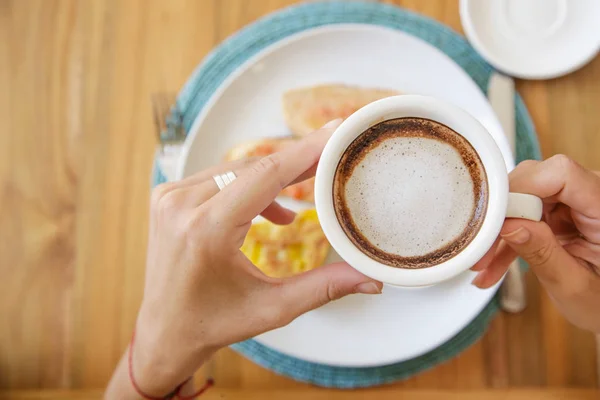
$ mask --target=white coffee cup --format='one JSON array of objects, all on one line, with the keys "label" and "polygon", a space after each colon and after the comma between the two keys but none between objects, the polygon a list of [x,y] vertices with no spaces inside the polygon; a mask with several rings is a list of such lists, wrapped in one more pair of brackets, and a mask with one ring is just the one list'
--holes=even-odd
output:
[{"label": "white coffee cup", "polygon": [[[336,130],[326,145],[317,168],[315,186],[315,203],[321,225],[328,240],[339,255],[354,268],[372,278],[392,285],[413,287],[433,285],[451,278],[467,270],[483,257],[491,247],[498,236],[505,218],[522,218],[539,221],[542,215],[542,202],[540,198],[529,194],[509,193],[508,174],[502,154],[495,141],[479,121],[465,111],[453,105],[431,97],[412,95],[401,95],[387,98],[374,102],[360,109],[346,119]],[[343,230],[336,216],[333,201],[333,182],[339,160],[349,145],[363,132],[370,127],[383,121],[403,117],[426,118],[448,126],[468,140],[478,154],[482,162],[487,176],[488,188],[488,206],[480,230],[470,243],[458,254],[444,262],[427,268],[409,269],[390,267],[371,258],[355,246]]]}]

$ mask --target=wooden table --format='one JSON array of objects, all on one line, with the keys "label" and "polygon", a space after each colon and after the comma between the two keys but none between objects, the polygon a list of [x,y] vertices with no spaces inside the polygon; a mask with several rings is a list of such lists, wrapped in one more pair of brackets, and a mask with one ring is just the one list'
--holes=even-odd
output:
[{"label": "wooden table", "polygon": [[[397,389],[381,388],[353,391],[297,389],[263,390],[239,389],[226,389],[216,388],[202,395],[201,400],[290,400],[364,400],[368,399],[391,400],[503,400],[597,400],[600,393],[592,389],[569,389],[557,388],[535,389],[483,390],[420,390],[412,389],[404,390],[400,393]],[[0,392],[0,400],[39,400],[50,399],[73,400],[87,400],[100,399],[103,391],[97,390],[36,390],[34,391],[20,391]]]},{"label": "wooden table", "polygon": [[[0,0],[0,272],[3,280],[0,295],[0,389],[38,389],[103,388],[129,340],[142,293],[150,171],[155,144],[149,98],[153,92],[178,90],[201,59],[219,42],[243,26],[272,11],[295,2],[285,0]],[[409,380],[388,386],[385,398],[395,398],[392,393],[421,388],[435,390],[522,387],[562,387],[591,388],[597,386],[594,336],[571,326],[559,315],[532,275],[528,277],[530,307],[520,315],[500,315],[484,338],[456,359]],[[568,77],[542,82],[518,82],[518,87],[536,123],[545,156],[563,152],[590,168],[600,169],[600,58]],[[321,391],[276,375],[225,349],[216,358],[217,390],[310,390],[310,399]],[[397,4],[430,16],[461,32],[457,0],[397,0]],[[516,395],[491,394],[491,399],[521,399]],[[402,398],[429,399],[429,394],[416,394]],[[358,392],[351,399],[364,397]]]}]

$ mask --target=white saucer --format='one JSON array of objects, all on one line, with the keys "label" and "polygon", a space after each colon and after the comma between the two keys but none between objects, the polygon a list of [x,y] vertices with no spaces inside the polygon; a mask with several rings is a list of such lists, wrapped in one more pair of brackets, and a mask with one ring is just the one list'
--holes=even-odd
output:
[{"label": "white saucer", "polygon": [[[178,180],[219,162],[230,147],[243,141],[267,136],[288,135],[281,108],[281,95],[292,88],[335,82],[370,87],[391,88],[407,93],[429,95],[448,101],[467,110],[487,128],[501,149],[508,169],[514,167],[509,146],[498,121],[484,94],[466,72],[440,50],[411,35],[390,29],[368,25],[341,24],[312,29],[288,37],[266,48],[251,58],[230,75],[215,92],[196,119],[185,142],[177,173]],[[489,302],[497,289],[480,290],[469,284],[475,274],[470,271],[437,286],[418,289],[402,289],[387,286],[380,296],[355,295],[344,298],[300,317],[287,326],[256,337],[258,342],[284,354],[315,363],[351,367],[379,366],[407,360],[431,351],[457,334],[474,319]],[[280,199],[286,207],[297,209],[307,205]],[[332,250],[329,261],[340,259]]]},{"label": "white saucer", "polygon": [[466,36],[475,49],[496,68],[512,76],[527,79],[550,79],[570,73],[581,67],[593,59],[600,49],[600,0],[460,0],[460,17]]}]

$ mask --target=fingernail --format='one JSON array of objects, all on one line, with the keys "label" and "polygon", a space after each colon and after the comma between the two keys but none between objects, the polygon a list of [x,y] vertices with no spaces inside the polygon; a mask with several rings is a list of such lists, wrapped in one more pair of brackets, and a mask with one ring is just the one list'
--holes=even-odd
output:
[{"label": "fingernail", "polygon": [[343,120],[342,118],[338,118],[336,119],[335,119],[326,123],[326,124],[321,127],[321,129],[325,129],[334,128],[340,125]]},{"label": "fingernail", "polygon": [[381,294],[381,291],[377,285],[373,282],[365,282],[356,286],[355,291],[356,293],[369,294]]},{"label": "fingernail", "polygon": [[297,214],[296,212],[286,207],[283,207],[282,205],[282,210],[284,210],[284,212],[290,216],[293,216],[295,218]]},{"label": "fingernail", "polygon": [[483,263],[479,263],[470,268],[471,271],[478,272],[484,269],[485,265]]},{"label": "fingernail", "polygon": [[484,274],[480,273],[476,275],[476,276],[471,283],[473,285],[477,287],[479,287],[483,280],[483,275]]},{"label": "fingernail", "polygon": [[501,235],[502,238],[507,242],[513,244],[523,244],[527,242],[529,240],[530,236],[530,232],[523,227],[521,227],[516,230],[507,234]]}]

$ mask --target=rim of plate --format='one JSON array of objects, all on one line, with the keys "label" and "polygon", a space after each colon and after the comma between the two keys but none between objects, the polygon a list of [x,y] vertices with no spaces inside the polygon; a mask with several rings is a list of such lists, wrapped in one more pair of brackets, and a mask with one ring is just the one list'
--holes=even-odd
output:
[{"label": "rim of plate", "polygon": [[[266,47],[249,58],[231,73],[227,76],[206,102],[194,120],[183,144],[181,154],[178,160],[175,175],[176,180],[183,179],[190,150],[200,130],[202,124],[215,104],[230,86],[236,80],[250,68],[259,60],[292,43],[313,36],[329,32],[360,29],[362,30],[383,31],[393,34],[407,35],[440,54],[458,67],[479,90],[478,84],[474,82],[472,77],[467,73],[449,56],[439,49],[420,38],[399,30],[383,26],[360,23],[340,23],[311,28],[288,36]],[[499,132],[503,132],[500,124],[495,114],[492,109],[493,123]],[[514,160],[506,160],[511,169],[514,168]],[[507,146],[507,143],[498,143],[501,149]],[[504,150],[502,155],[506,158]]]},{"label": "rim of plate", "polygon": [[[266,47],[249,58],[227,76],[206,102],[194,120],[182,147],[182,151],[177,163],[175,178],[177,180],[184,178],[192,145],[196,141],[202,125],[214,106],[224,93],[233,83],[259,60],[294,42],[302,40],[308,37],[335,31],[369,30],[374,31],[385,31],[391,34],[406,35],[420,42],[425,46],[438,53],[460,69],[479,91],[481,90],[471,76],[465,71],[450,57],[441,50],[420,38],[403,31],[383,26],[361,23],[340,23],[311,28],[290,35]],[[432,341],[429,345],[422,348],[417,351],[409,352],[404,358],[390,357],[380,357],[380,361],[353,363],[325,361],[313,357],[295,353],[279,346],[270,344],[259,335],[253,338],[257,342],[283,354],[300,359],[304,361],[339,367],[374,367],[406,361],[428,353],[446,342],[459,333],[477,317],[487,305],[496,292],[503,279],[494,286],[486,290],[482,290],[481,304],[469,312],[465,318],[467,322],[448,331],[436,341]],[[495,114],[488,103],[493,124],[499,132],[503,132]],[[508,164],[514,167],[514,160],[505,160]],[[413,288],[399,290],[419,290]]]}]

